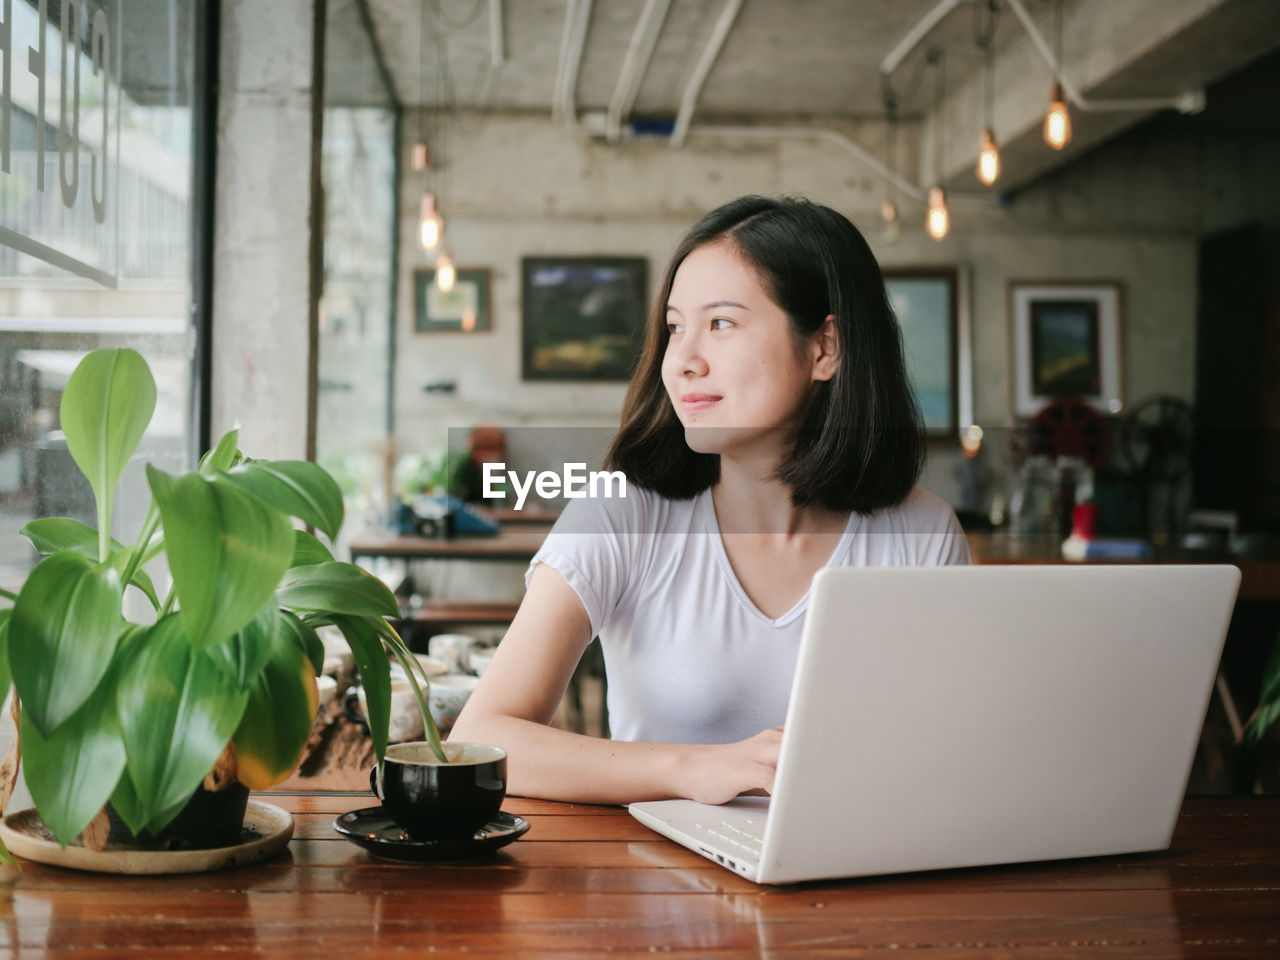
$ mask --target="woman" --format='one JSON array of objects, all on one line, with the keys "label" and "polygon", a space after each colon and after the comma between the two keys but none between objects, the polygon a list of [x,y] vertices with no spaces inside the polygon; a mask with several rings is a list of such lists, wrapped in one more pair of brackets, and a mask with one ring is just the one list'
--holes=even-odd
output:
[{"label": "woman", "polygon": [[[949,506],[915,486],[923,458],[920,420],[905,374],[900,337],[877,263],[859,232],[834,210],[805,201],[744,197],[707,214],[680,243],[665,273],[607,465],[629,479],[626,499],[574,500],[532,561],[521,607],[451,737],[500,745],[509,753],[509,788],[514,794],[580,802],[617,803],[676,796],[714,804],[771,788],[810,581],[824,565],[927,565],[968,562],[967,544]],[[605,656],[613,741],[586,737],[548,727],[581,654],[598,633]]]}]

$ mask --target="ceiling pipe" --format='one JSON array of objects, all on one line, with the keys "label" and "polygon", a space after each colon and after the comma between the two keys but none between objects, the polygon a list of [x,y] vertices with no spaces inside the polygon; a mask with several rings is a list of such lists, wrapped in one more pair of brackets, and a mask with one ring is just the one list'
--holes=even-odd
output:
[{"label": "ceiling pipe", "polygon": [[591,12],[592,0],[569,0],[566,10],[566,16],[560,49],[555,90],[553,94],[552,113],[554,118],[562,121],[571,128],[577,129],[576,104],[576,85],[585,45],[586,34]]},{"label": "ceiling pipe", "polygon": [[963,0],[943,0],[937,6],[923,17],[899,42],[883,60],[880,69],[881,73],[885,75],[891,74],[901,63],[924,39],[942,19],[946,17]]},{"label": "ceiling pipe", "polygon": [[496,68],[504,62],[505,56],[505,49],[503,29],[503,7],[502,0],[489,0],[489,9],[488,13],[490,46],[491,52],[491,67]]},{"label": "ceiling pipe", "polygon": [[647,0],[633,32],[606,117],[606,137],[611,142],[617,142],[621,137],[621,126],[623,117],[629,115],[637,98],[643,78],[651,58],[667,12],[670,5],[670,0]]},{"label": "ceiling pipe", "polygon": [[695,136],[705,136],[780,139],[819,139],[835,144],[850,153],[862,163],[890,182],[905,195],[922,202],[926,199],[926,190],[919,185],[904,179],[885,164],[846,135],[836,130],[820,127],[778,126],[743,126],[698,124],[690,127],[689,134]]},{"label": "ceiling pipe", "polygon": [[1160,110],[1171,107],[1185,113],[1199,113],[1205,108],[1205,93],[1202,88],[1194,89],[1174,97],[1122,99],[1086,99],[1066,77],[1044,38],[1030,17],[1021,0],[1005,0],[1022,24],[1037,50],[1049,66],[1054,78],[1061,86],[1069,101],[1084,112]]},{"label": "ceiling pipe", "polygon": [[717,20],[707,43],[684,90],[670,143],[673,148],[682,147],[686,139],[700,92],[721,49],[738,16],[744,0],[727,0]]},{"label": "ceiling pipe", "polygon": [[[1203,89],[1190,90],[1176,97],[1129,99],[1104,99],[1088,100],[1064,75],[1049,46],[1029,15],[1022,0],[1003,0],[1015,14],[1030,38],[1037,51],[1049,66],[1055,80],[1060,83],[1069,101],[1084,112],[1157,110],[1171,107],[1187,114],[1204,110],[1205,96]],[[880,69],[883,76],[889,76],[945,17],[965,0],[942,0],[904,36],[882,62]]]}]

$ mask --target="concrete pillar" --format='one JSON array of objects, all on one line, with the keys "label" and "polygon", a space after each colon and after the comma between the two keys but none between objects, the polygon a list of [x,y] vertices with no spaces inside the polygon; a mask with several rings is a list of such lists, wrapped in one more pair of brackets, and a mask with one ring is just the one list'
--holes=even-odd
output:
[{"label": "concrete pillar", "polygon": [[239,421],[241,449],[249,456],[273,459],[308,459],[314,456],[317,308],[319,297],[322,212],[319,177],[325,0],[222,0],[216,168],[212,352],[212,441]]}]

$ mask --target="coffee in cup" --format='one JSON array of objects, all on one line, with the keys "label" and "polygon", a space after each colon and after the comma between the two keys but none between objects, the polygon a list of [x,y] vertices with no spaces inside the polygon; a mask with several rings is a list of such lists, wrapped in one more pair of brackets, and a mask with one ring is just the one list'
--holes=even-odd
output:
[{"label": "coffee in cup", "polygon": [[443,748],[449,763],[440,763],[427,741],[389,745],[382,765],[374,767],[370,774],[371,787],[389,815],[415,839],[425,841],[468,838],[497,814],[505,797],[507,756],[499,747],[459,742],[445,742]]}]

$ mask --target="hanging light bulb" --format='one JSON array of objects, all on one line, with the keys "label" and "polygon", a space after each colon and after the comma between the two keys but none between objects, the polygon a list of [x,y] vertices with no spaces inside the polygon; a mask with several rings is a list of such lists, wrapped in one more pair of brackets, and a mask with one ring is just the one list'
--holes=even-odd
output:
[{"label": "hanging light bulb", "polygon": [[420,216],[419,234],[420,244],[425,251],[430,251],[436,249],[440,243],[444,227],[443,221],[435,206],[435,198],[433,194],[427,193],[422,196]]},{"label": "hanging light bulb", "polygon": [[994,135],[995,51],[995,40],[999,10],[996,0],[987,0],[987,3],[975,5],[975,40],[985,55],[985,71],[984,110],[985,122],[980,141],[980,149],[976,164],[976,176],[982,184],[990,186],[998,179],[1000,172],[1000,158]]},{"label": "hanging light bulb", "polygon": [[430,251],[438,247],[442,232],[442,224],[438,215],[434,215],[430,218],[422,221],[420,227],[420,243],[424,250]]},{"label": "hanging light bulb", "polygon": [[881,215],[884,222],[883,238],[888,243],[895,243],[900,239],[901,230],[897,206],[893,199],[887,197],[882,200],[881,209]]},{"label": "hanging light bulb", "polygon": [[429,147],[425,141],[420,141],[413,146],[412,155],[412,166],[415,171],[422,171],[427,169],[429,165],[430,155]]},{"label": "hanging light bulb", "polygon": [[442,249],[436,260],[436,285],[441,292],[448,293],[453,289],[457,278],[456,269],[448,252]]},{"label": "hanging light bulb", "polygon": [[1000,172],[1000,158],[992,129],[988,127],[983,130],[980,149],[976,167],[977,178],[988,187],[998,179]]},{"label": "hanging light bulb", "polygon": [[1051,94],[1051,101],[1046,114],[1044,124],[1044,138],[1046,143],[1054,149],[1061,150],[1069,143],[1072,134],[1070,116],[1063,98],[1061,84],[1054,82]]},{"label": "hanging light bulb", "polygon": [[943,189],[939,186],[934,186],[929,193],[929,204],[926,223],[928,233],[936,240],[942,240],[949,232],[950,220]]}]

